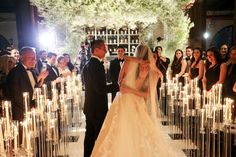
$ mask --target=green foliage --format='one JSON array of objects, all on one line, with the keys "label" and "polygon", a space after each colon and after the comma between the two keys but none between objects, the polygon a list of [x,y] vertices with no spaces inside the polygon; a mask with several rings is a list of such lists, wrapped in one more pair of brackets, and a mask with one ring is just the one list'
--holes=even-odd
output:
[{"label": "green foliage", "polygon": [[93,26],[99,28],[99,27],[118,28],[125,26],[132,28],[139,27],[142,31],[141,40],[147,42],[151,46],[157,45],[155,38],[150,39],[147,35],[156,31],[153,26],[161,23],[164,27],[164,40],[160,43],[167,51],[172,52],[176,49],[186,47],[189,31],[192,26],[188,17],[184,15],[184,10],[180,9],[192,1],[193,0],[30,0],[33,5],[37,6],[40,13],[45,19],[44,24],[55,29],[60,28],[62,33],[65,32],[66,36],[65,44],[71,52],[77,51],[78,49],[79,42],[85,40],[85,35],[83,31],[86,26]]}]

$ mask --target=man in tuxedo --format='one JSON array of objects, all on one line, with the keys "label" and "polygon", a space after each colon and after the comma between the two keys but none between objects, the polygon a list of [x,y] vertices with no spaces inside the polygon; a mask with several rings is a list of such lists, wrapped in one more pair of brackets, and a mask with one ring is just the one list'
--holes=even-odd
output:
[{"label": "man in tuxedo", "polygon": [[47,59],[46,61],[47,57],[47,52],[44,50],[42,50],[38,52],[38,56],[37,67],[38,72],[41,72],[42,68],[43,70],[43,65],[47,63]]},{"label": "man in tuxedo", "polygon": [[92,51],[92,55],[91,58],[88,63],[84,66],[82,74],[84,80],[85,86],[85,94],[84,113],[86,117],[86,130],[84,144],[84,157],[90,157],[93,147],[101,128],[107,112],[108,110],[108,104],[107,91],[111,91],[112,87],[106,85],[106,80],[104,67],[102,63],[101,63],[107,51],[103,40],[94,40],[91,44]]},{"label": "man in tuxedo", "polygon": [[111,81],[114,86],[114,92],[112,92],[112,101],[113,101],[116,95],[116,94],[119,90],[118,79],[121,67],[124,60],[125,49],[121,46],[118,46],[117,51],[117,58],[116,58],[110,62],[110,66],[109,70],[110,76]]},{"label": "man in tuxedo", "polygon": [[192,57],[193,49],[189,46],[187,47],[186,48],[186,54],[185,59],[187,63],[186,72],[188,73],[190,66],[191,59]]},{"label": "man in tuxedo", "polygon": [[9,73],[7,77],[8,91],[9,95],[8,96],[12,103],[12,115],[14,120],[23,120],[24,116],[24,109],[25,111],[23,104],[23,93],[28,91],[29,95],[31,108],[33,104],[34,106],[33,96],[33,92],[35,87],[37,87],[41,86],[45,78],[48,74],[48,72],[46,71],[41,72],[37,77],[37,73],[35,69],[36,61],[36,56],[34,48],[30,47],[23,47],[20,51],[20,61],[17,65],[17,66],[12,69]]},{"label": "man in tuxedo", "polygon": [[52,52],[49,52],[47,56],[47,66],[48,76],[45,78],[44,83],[47,84],[48,92],[48,97],[51,98],[51,83],[53,80],[56,84],[56,86],[59,90],[59,87],[60,77],[58,68],[55,66],[57,57],[57,54]]}]

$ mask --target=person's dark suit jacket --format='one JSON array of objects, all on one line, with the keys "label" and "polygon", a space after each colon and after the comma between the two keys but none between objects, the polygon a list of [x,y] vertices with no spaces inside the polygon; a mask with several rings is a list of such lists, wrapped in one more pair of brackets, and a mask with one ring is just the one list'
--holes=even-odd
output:
[{"label": "person's dark suit jacket", "polygon": [[43,66],[42,60],[41,62],[40,58],[37,62],[37,69],[40,74],[40,72]]},{"label": "person's dark suit jacket", "polygon": [[[59,71],[57,67],[49,65],[48,63],[47,66],[48,76],[44,79],[44,83],[47,84],[48,92],[49,96],[48,94],[49,98],[51,98],[51,82],[55,80],[59,77]],[[59,89],[59,84],[57,84],[57,88]]]},{"label": "person's dark suit jacket", "polygon": [[108,109],[108,100],[107,93],[112,90],[112,85],[107,86],[106,81],[105,70],[103,65],[97,58],[91,57],[91,58],[88,63],[84,66],[82,74],[85,86],[85,96],[84,111],[86,118],[86,128],[84,144],[84,157],[89,157],[91,154],[93,147],[101,128],[107,113]]},{"label": "person's dark suit jacket", "polygon": [[110,76],[111,81],[114,86],[114,92],[112,92],[112,100],[115,98],[116,92],[120,91],[119,90],[118,80],[121,67],[120,64],[120,60],[117,58],[116,58],[110,62],[110,66],[109,70]]},{"label": "person's dark suit jacket", "polygon": [[85,65],[83,71],[83,75],[85,86],[85,96],[84,111],[85,115],[90,117],[93,118],[105,118],[106,114],[108,110],[108,102],[107,93],[112,91],[112,85],[108,86],[106,84],[105,72],[103,64],[97,59],[92,57],[89,62]]},{"label": "person's dark suit jacket", "polygon": [[[20,63],[10,71],[7,77],[8,91],[9,94],[8,97],[11,100],[12,104],[12,115],[14,120],[23,120],[24,116],[23,96],[23,92],[29,92],[29,96],[31,103],[30,102],[31,108],[33,104],[34,105],[32,100],[33,94],[33,89],[31,85],[30,80],[28,76],[27,72],[24,66]],[[32,73],[36,83],[36,87],[37,85],[37,79],[36,72],[35,70],[31,70]]]}]

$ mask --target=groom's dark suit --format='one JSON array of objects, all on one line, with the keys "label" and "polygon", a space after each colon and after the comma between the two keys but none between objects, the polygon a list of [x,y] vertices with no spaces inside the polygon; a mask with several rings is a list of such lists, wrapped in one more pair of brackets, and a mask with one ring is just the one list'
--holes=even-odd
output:
[{"label": "groom's dark suit", "polygon": [[97,58],[91,57],[90,61],[85,65],[83,71],[83,75],[85,86],[85,95],[84,112],[86,116],[86,131],[84,145],[84,157],[90,157],[93,147],[99,133],[107,112],[108,110],[108,102],[107,93],[109,90],[110,92],[112,87],[106,85],[105,71],[103,65]]},{"label": "groom's dark suit", "polygon": [[121,65],[123,61],[124,60],[121,60],[117,58],[116,58],[110,62],[110,69],[109,67],[110,78],[112,82],[112,83],[114,86],[114,92],[112,92],[112,101],[115,98],[116,94],[119,90],[118,80],[121,67]]},{"label": "groom's dark suit", "polygon": [[[23,92],[29,92],[29,98],[31,102],[32,100],[33,94],[33,90],[34,90],[31,84],[29,77],[25,68],[21,63],[18,63],[17,66],[12,69],[8,75],[7,80],[9,97],[12,103],[12,115],[14,120],[23,120],[24,116],[23,97]],[[31,70],[31,72],[35,81],[37,87],[37,79],[36,72],[35,70]],[[31,104],[32,106],[32,101]]]}]

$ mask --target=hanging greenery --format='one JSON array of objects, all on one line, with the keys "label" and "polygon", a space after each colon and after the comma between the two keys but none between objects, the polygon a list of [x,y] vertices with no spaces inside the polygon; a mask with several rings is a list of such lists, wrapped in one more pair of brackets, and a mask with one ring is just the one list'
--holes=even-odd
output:
[{"label": "hanging greenery", "polygon": [[[183,7],[188,5],[189,3],[193,3],[193,0],[30,0],[32,4],[36,6],[39,12],[44,19],[44,24],[57,30],[64,31],[66,38],[66,44],[72,52],[77,50],[80,41],[83,41],[86,36],[83,30],[87,27],[103,27],[114,28],[116,29],[125,26],[132,28],[138,27],[141,31],[142,40],[154,46],[157,44],[155,39],[147,36],[151,33],[155,34],[156,29],[154,29],[153,25],[158,25],[161,23],[163,27],[164,40],[160,44],[169,51],[173,51],[177,48],[184,48],[187,42],[189,31],[193,24],[191,24],[190,19],[185,15]],[[70,44],[77,44],[77,45],[73,46]]]}]

